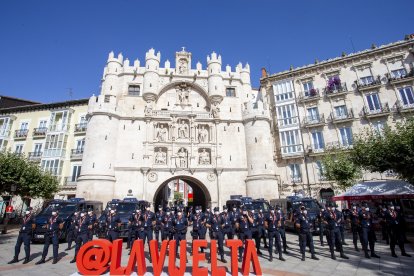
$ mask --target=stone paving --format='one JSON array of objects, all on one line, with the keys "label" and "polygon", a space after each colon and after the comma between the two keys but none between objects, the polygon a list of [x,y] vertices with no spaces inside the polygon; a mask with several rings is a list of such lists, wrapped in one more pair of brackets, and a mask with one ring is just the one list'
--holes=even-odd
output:
[{"label": "stone paving", "polygon": [[[362,252],[355,252],[351,245],[345,246],[345,252],[351,259],[345,260],[339,258],[335,261],[330,259],[329,251],[327,246],[322,247],[315,241],[315,249],[320,261],[308,259],[304,262],[300,260],[300,256],[297,236],[292,233],[288,233],[288,245],[290,254],[284,256],[287,262],[281,262],[276,257],[272,263],[267,260],[268,254],[266,250],[262,248],[263,257],[259,257],[263,275],[278,275],[282,276],[305,275],[335,275],[342,276],[361,275],[365,276],[372,275],[414,275],[414,253],[412,247],[406,243],[406,251],[413,256],[410,258],[400,256],[399,248],[397,251],[398,258],[391,258],[389,247],[384,243],[380,242],[376,244],[376,252],[382,257],[379,259],[365,259]],[[31,244],[31,262],[27,264],[23,265],[24,251],[22,246],[19,258],[21,262],[10,265],[6,263],[12,259],[14,252],[14,247],[18,230],[11,230],[7,235],[0,235],[0,275],[11,275],[15,276],[26,275],[34,276],[37,275],[77,275],[77,269],[75,264],[69,264],[70,260],[73,258],[74,250],[64,251],[67,245],[66,243],[60,244],[59,264],[53,265],[51,259],[52,247],[49,248],[49,255],[45,264],[36,266],[34,263],[40,259],[43,244]],[[128,258],[128,250],[123,250],[122,263],[125,266]],[[191,257],[187,265],[187,275],[191,275]],[[152,275],[149,261],[147,259],[147,267],[148,275]],[[230,276],[230,262],[226,264],[228,273]],[[227,256],[225,257],[229,260],[229,249],[225,248]],[[202,262],[200,266],[210,267],[210,265]],[[347,244],[352,244],[351,240],[347,239]],[[224,265],[220,261],[217,265]],[[318,241],[318,237],[314,237],[316,241]],[[306,257],[310,257],[309,252]],[[163,271],[167,272],[167,268]]]}]

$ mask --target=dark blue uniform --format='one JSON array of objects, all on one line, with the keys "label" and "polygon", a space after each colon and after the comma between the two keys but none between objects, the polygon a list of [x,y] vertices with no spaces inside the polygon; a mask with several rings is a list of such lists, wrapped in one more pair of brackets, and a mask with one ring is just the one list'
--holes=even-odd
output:
[{"label": "dark blue uniform", "polygon": [[[180,245],[180,241],[182,240],[186,240],[186,234],[187,230],[188,222],[185,216],[181,214],[181,216],[176,215],[178,216],[175,219],[174,217],[173,223],[175,235],[174,236],[175,239],[177,244],[176,249],[176,254],[178,251],[178,249]],[[178,253],[177,256],[178,257],[179,257]]]},{"label": "dark blue uniform", "polygon": [[171,214],[166,214],[163,218],[162,224],[163,228],[162,236],[162,240],[170,240],[174,239],[174,235],[173,224],[175,219],[173,215]]},{"label": "dark blue uniform", "polygon": [[75,253],[74,258],[71,262],[75,262],[76,261],[76,257],[81,246],[88,242],[89,238],[89,229],[92,224],[92,222],[90,218],[86,215],[82,216],[80,216],[77,221],[75,229],[77,234],[76,241]]},{"label": "dark blue uniform", "polygon": [[219,214],[215,214],[210,217],[208,223],[212,232],[212,239],[217,240],[218,244],[218,251],[223,261],[224,259],[224,252],[223,243],[224,239],[223,234],[223,230],[224,222],[221,215]]},{"label": "dark blue uniform", "polygon": [[91,241],[93,238],[94,233],[95,235],[95,229],[97,222],[97,218],[96,214],[89,215],[88,213],[88,219],[89,217],[91,227],[88,230],[88,241]]},{"label": "dark blue uniform", "polygon": [[278,210],[279,215],[280,213],[281,221],[281,226],[279,230],[280,235],[282,240],[283,248],[283,253],[287,254],[288,253],[287,250],[288,246],[287,245],[286,235],[285,226],[286,217],[282,210]]},{"label": "dark blue uniform", "polygon": [[54,216],[51,216],[48,221],[47,227],[47,231],[45,235],[45,241],[43,249],[42,258],[38,263],[40,264],[40,263],[44,262],[46,257],[48,253],[49,246],[52,242],[53,246],[53,263],[57,263],[58,253],[59,242],[60,230],[59,225],[63,223],[63,219],[58,215]]},{"label": "dark blue uniform", "polygon": [[34,219],[34,215],[30,214],[23,216],[23,221],[21,226],[20,227],[19,234],[16,242],[15,249],[14,258],[12,262],[9,263],[12,263],[17,262],[20,251],[20,249],[23,242],[24,244],[25,258],[25,262],[26,264],[29,260],[30,256],[30,244],[32,232],[32,226],[35,222]]},{"label": "dark blue uniform", "polygon": [[258,233],[256,241],[256,245],[258,250],[260,249],[260,239],[263,239],[264,247],[265,248],[269,247],[267,246],[266,233],[264,224],[265,220],[266,219],[264,214],[261,212],[260,211],[257,215],[257,219],[258,227],[257,225],[258,231]]},{"label": "dark blue uniform", "polygon": [[309,220],[309,219],[305,213],[302,213],[297,217],[296,222],[297,226],[299,226],[299,239],[300,251],[302,255],[302,262],[303,260],[304,262],[305,258],[306,245],[308,245],[310,249],[312,256],[313,259],[317,259],[315,256],[313,240],[313,237],[311,231],[312,226],[310,221]]},{"label": "dark blue uniform", "polygon": [[324,246],[324,242],[323,237],[325,230],[324,220],[323,215],[324,211],[321,210],[318,214],[317,217],[317,221],[319,229],[319,233],[320,245],[323,246]]},{"label": "dark blue uniform", "polygon": [[246,213],[247,214],[241,214],[238,219],[239,239],[243,242],[243,246],[239,247],[239,260],[241,260],[243,251],[244,251],[245,241],[249,239],[252,239],[252,232],[251,230],[253,222],[253,218]]},{"label": "dark blue uniform", "polygon": [[141,216],[142,225],[143,229],[142,236],[143,242],[147,241],[149,245],[149,241],[153,239],[153,223],[155,220],[155,216],[153,212],[149,211],[145,211]]},{"label": "dark blue uniform", "polygon": [[106,220],[107,238],[111,242],[117,239],[118,239],[119,235],[119,226],[118,226],[121,222],[121,220],[119,216],[118,215],[109,213]]},{"label": "dark blue uniform", "polygon": [[359,214],[360,213],[356,210],[358,209],[353,209],[350,215],[351,229],[353,240],[354,247],[356,251],[359,251],[358,246],[358,237],[360,229]]},{"label": "dark blue uniform", "polygon": [[193,239],[205,239],[207,229],[205,224],[206,222],[205,216],[201,213],[202,212],[198,213],[190,215],[189,219],[192,224],[193,228],[193,229],[191,232]]},{"label": "dark blue uniform", "polygon": [[375,253],[374,249],[376,237],[375,238],[375,233],[372,220],[373,220],[372,213],[368,211],[362,209],[359,213],[360,228],[360,232],[359,233],[362,246],[363,249],[365,253],[365,257],[369,258],[370,257],[368,253],[368,245],[369,245],[371,253],[371,257],[373,257],[377,256]]},{"label": "dark blue uniform", "polygon": [[268,235],[269,243],[268,251],[270,256],[269,261],[272,261],[273,255],[273,246],[274,244],[279,255],[279,259],[283,259],[281,245],[281,238],[280,234],[281,222],[281,218],[280,214],[275,212],[272,212],[266,216],[265,220],[266,222]]},{"label": "dark blue uniform", "polygon": [[233,217],[230,213],[226,212],[222,212],[221,215],[223,226],[222,230],[223,234],[223,237],[224,239],[226,235],[227,237],[227,239],[233,239],[234,235],[234,230],[232,226],[234,221]]},{"label": "dark blue uniform", "polygon": [[410,255],[406,253],[404,245],[404,238],[402,233],[401,232],[401,213],[398,212],[394,210],[389,210],[385,215],[388,228],[389,231],[390,245],[391,252],[393,257],[397,257],[396,253],[395,252],[395,245],[398,244],[401,251],[401,254],[404,256],[410,257]]},{"label": "dark blue uniform", "polygon": [[327,239],[331,254],[331,259],[336,259],[335,255],[334,250],[335,245],[337,245],[340,252],[342,258],[348,258],[344,255],[341,241],[339,225],[338,225],[336,212],[333,210],[327,210],[324,215],[324,219],[327,223]]},{"label": "dark blue uniform", "polygon": [[155,218],[156,222],[154,233],[155,235],[155,239],[158,241],[160,241],[160,237],[162,240],[163,232],[163,228],[162,223],[164,215],[165,217],[165,212],[161,211],[159,211],[155,214]]},{"label": "dark blue uniform", "polygon": [[66,250],[70,250],[72,246],[72,242],[75,242],[76,244],[76,223],[80,215],[74,214],[71,219],[68,226],[67,235],[68,246]]}]

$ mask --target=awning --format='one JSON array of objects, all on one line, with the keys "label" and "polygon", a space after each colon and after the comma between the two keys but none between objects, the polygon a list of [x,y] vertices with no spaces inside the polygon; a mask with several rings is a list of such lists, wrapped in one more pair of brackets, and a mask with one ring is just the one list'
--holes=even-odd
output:
[{"label": "awning", "polygon": [[358,183],[349,189],[345,192],[339,195],[332,198],[332,200],[336,201],[345,200],[372,200],[383,199],[387,200],[398,199],[414,199],[414,185],[404,181],[398,180],[382,180],[378,181],[370,181]]}]

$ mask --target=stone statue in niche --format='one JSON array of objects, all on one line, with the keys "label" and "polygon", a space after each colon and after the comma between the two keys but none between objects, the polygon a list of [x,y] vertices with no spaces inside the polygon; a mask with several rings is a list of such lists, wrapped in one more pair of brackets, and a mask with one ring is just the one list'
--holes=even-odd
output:
[{"label": "stone statue in niche", "polygon": [[185,139],[189,137],[189,128],[187,124],[184,120],[181,120],[181,123],[178,123],[178,138],[181,139]]},{"label": "stone statue in niche", "polygon": [[183,148],[181,148],[178,152],[177,154],[178,158],[176,160],[176,166],[180,168],[187,168],[187,151]]},{"label": "stone statue in niche", "polygon": [[179,64],[178,68],[179,74],[183,74],[187,73],[187,60],[185,59],[181,59],[179,60]]},{"label": "stone statue in niche", "polygon": [[160,127],[157,128],[156,137],[156,139],[160,142],[165,142],[167,140],[168,132],[167,128],[164,128],[164,125],[161,124]]},{"label": "stone statue in niche", "polygon": [[176,88],[178,99],[179,104],[182,105],[188,105],[189,101],[189,89],[187,85],[188,84],[182,83],[184,84],[181,84]]},{"label": "stone statue in niche", "polygon": [[144,111],[146,116],[148,116],[152,115],[153,108],[152,105],[152,101],[148,100],[146,104],[145,109]]},{"label": "stone statue in niche", "polygon": [[208,142],[208,130],[203,126],[202,125],[198,132],[198,137],[199,143],[204,143]]},{"label": "stone statue in niche", "polygon": [[207,149],[202,149],[202,150],[199,155],[199,164],[202,165],[209,165],[210,163],[210,155],[208,151],[205,150]]},{"label": "stone statue in niche", "polygon": [[219,118],[220,112],[219,104],[218,102],[214,102],[213,105],[212,110],[212,114],[214,118]]},{"label": "stone statue in niche", "polygon": [[167,156],[166,152],[163,151],[162,148],[159,148],[157,152],[155,154],[155,164],[161,164],[165,165],[167,160]]}]

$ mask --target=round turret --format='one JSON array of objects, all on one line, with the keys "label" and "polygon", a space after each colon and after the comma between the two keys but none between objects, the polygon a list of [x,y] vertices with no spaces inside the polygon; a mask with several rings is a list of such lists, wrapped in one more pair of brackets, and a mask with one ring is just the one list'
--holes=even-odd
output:
[{"label": "round turret", "polygon": [[156,94],[158,90],[159,76],[159,68],[161,56],[159,51],[156,55],[155,51],[152,47],[146,54],[146,66],[144,76],[144,82],[143,95],[144,99],[148,98],[152,98],[156,97]]},{"label": "round turret", "polygon": [[223,83],[223,78],[221,74],[221,69],[222,63],[221,56],[216,54],[214,51],[211,55],[212,56],[207,56],[207,60],[208,80],[208,91],[210,98],[220,99],[219,102],[225,95],[225,93]]},{"label": "round turret", "polygon": [[107,64],[105,69],[104,70],[104,74],[101,87],[102,87],[102,89],[101,94],[106,95],[110,95],[117,96],[118,92],[120,93],[120,92],[117,86],[118,80],[118,74],[121,73],[123,61],[123,57],[121,53],[118,55],[118,59],[114,57],[114,53],[115,52],[111,51],[108,56]]}]

